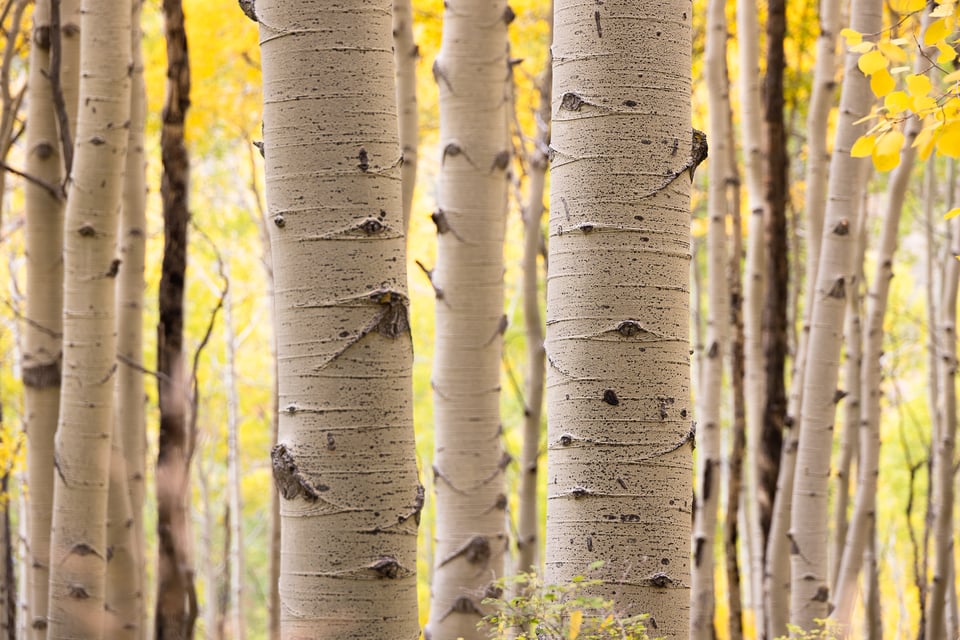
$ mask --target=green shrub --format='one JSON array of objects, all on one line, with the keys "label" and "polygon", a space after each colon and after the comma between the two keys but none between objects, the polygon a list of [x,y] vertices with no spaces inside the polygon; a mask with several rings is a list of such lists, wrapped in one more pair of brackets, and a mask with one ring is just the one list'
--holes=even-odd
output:
[{"label": "green shrub", "polygon": [[[485,599],[484,603],[494,608],[495,612],[485,617],[480,624],[493,639],[538,640],[651,640],[646,632],[645,622],[649,615],[625,617],[618,614],[613,601],[587,593],[603,581],[577,576],[570,583],[545,585],[540,577],[530,572],[498,580],[497,588],[502,597]],[[599,564],[589,567],[594,570]]]}]

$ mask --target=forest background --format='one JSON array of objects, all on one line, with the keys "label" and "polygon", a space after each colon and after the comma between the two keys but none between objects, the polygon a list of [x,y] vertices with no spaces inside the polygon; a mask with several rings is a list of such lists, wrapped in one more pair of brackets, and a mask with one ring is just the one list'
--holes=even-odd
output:
[{"label": "forest background", "polygon": [[[186,327],[187,353],[195,353],[211,325],[212,337],[199,356],[198,446],[193,465],[193,524],[202,617],[197,628],[203,638],[230,633],[227,618],[227,473],[228,379],[236,379],[246,565],[247,604],[243,614],[249,637],[267,637],[269,500],[273,490],[269,454],[274,411],[269,298],[264,253],[262,163],[253,143],[259,140],[261,101],[257,30],[231,0],[185,1],[193,83],[186,135],[193,165]],[[877,505],[877,551],[884,624],[893,638],[914,636],[920,615],[917,570],[925,566],[929,493],[927,462],[932,443],[928,390],[927,257],[939,256],[945,235],[942,211],[924,206],[922,185],[931,171],[946,177],[946,161],[936,160],[916,166],[900,227],[900,246],[884,329],[881,499]],[[419,581],[421,624],[428,614],[433,512],[430,468],[433,454],[431,377],[434,291],[424,270],[435,262],[435,194],[439,162],[437,85],[429,70],[440,47],[442,3],[414,1],[414,34],[419,50],[417,82],[421,139],[418,181],[408,241],[414,351],[414,399],[418,462],[428,498],[420,527]],[[810,102],[818,15],[817,0],[788,1],[784,92],[790,166],[790,345],[797,346],[803,309],[805,123]],[[0,395],[5,415],[0,464],[12,477],[9,496],[14,528],[22,526],[24,458],[18,340],[23,292],[23,190],[16,181],[7,180],[3,215],[1,280],[7,283],[0,344],[6,365],[0,371]],[[159,135],[166,67],[162,16],[157,2],[146,2],[142,11],[147,92],[148,218],[144,363],[156,362],[157,291],[163,245],[159,197]],[[522,223],[518,203],[524,190],[523,166],[517,163],[505,249],[506,314],[509,321],[504,337],[502,412],[504,444],[515,460],[520,459],[525,354],[521,292]],[[537,78],[546,64],[550,35],[548,2],[516,0],[510,33],[515,82],[514,144],[528,145],[536,130]],[[694,126],[706,130],[706,90],[703,79],[706,1],[694,1]],[[694,284],[707,281],[704,247],[707,226],[705,169],[697,173],[693,198]],[[697,284],[693,306],[694,362],[702,362],[706,290]],[[148,451],[156,451],[157,418],[155,386],[147,381]],[[726,638],[725,572],[718,564],[716,597],[719,637]],[[874,215],[867,226],[866,272],[871,274],[880,223]],[[26,46],[17,46],[10,86],[22,86],[26,77]],[[885,173],[871,178],[867,208],[878,209],[887,183]],[[738,81],[736,27],[730,20],[730,82]],[[515,513],[519,465],[508,466],[509,513]],[[148,550],[155,544],[152,510],[145,511]],[[235,369],[230,375],[227,343],[231,334],[236,348]],[[22,167],[23,149],[14,146],[9,162]],[[229,281],[229,314],[220,306]],[[20,564],[27,557],[21,544],[16,551]],[[733,410],[725,400],[725,426]],[[740,112],[733,92],[734,114]]]}]

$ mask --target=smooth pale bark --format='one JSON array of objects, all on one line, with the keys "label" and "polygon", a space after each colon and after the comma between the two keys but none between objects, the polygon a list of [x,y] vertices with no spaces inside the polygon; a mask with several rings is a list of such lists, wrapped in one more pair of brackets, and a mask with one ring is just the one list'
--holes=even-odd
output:
[{"label": "smooth pale bark", "polygon": [[880,586],[879,579],[879,564],[877,556],[876,522],[873,523],[874,529],[870,532],[867,546],[864,552],[864,562],[866,576],[864,590],[864,617],[866,633],[865,640],[883,640],[883,627]]},{"label": "smooth pale bark", "polygon": [[[939,333],[937,344],[939,367],[939,376],[943,391],[940,395],[941,427],[931,448],[934,456],[931,467],[932,500],[934,553],[931,579],[927,589],[925,640],[935,640],[946,636],[946,615],[947,581],[952,574],[951,568],[954,549],[954,460],[957,413],[955,386],[957,363],[956,332],[958,282],[960,278],[960,259],[947,260],[944,270],[938,328]],[[952,243],[951,252],[954,257],[960,256],[960,224],[951,219]]]},{"label": "smooth pale bark", "polygon": [[[727,168],[728,210],[731,221],[729,247],[728,285],[730,300],[730,383],[733,412],[728,460],[726,508],[724,524],[724,540],[726,559],[727,593],[729,617],[728,630],[730,640],[740,640],[743,635],[743,605],[740,541],[740,522],[745,511],[741,507],[744,484],[744,459],[746,455],[746,411],[744,391],[744,336],[742,299],[743,291],[741,269],[743,247],[740,184],[736,158],[736,136],[733,125],[733,113],[728,101],[726,131],[729,140],[727,146],[728,153]],[[749,550],[745,544],[742,553],[748,560],[745,564],[749,567]]]},{"label": "smooth pale bark", "polygon": [[178,640],[192,637],[197,612],[190,542],[189,495],[190,461],[193,452],[195,435],[187,419],[189,393],[184,361],[183,338],[184,295],[187,255],[187,228],[189,217],[189,158],[184,139],[185,118],[190,102],[190,76],[183,8],[180,0],[164,0],[163,9],[167,57],[167,79],[161,131],[161,157],[163,170],[161,180],[164,227],[164,247],[161,277],[158,294],[159,321],[157,326],[158,400],[160,415],[156,478],[158,564],[156,608],[154,622],[155,640]]},{"label": "smooth pale bark", "polygon": [[54,492],[50,560],[49,615],[48,638],[100,638],[104,631],[105,578],[108,555],[106,528],[116,371],[115,278],[120,265],[115,252],[121,203],[130,111],[131,10],[129,0],[85,0],[81,16],[81,42],[80,95],[72,179],[65,218],[64,273],[63,368],[60,417],[54,444]]},{"label": "smooth pale bark", "polygon": [[[846,56],[837,133],[830,165],[828,194],[817,279],[812,311],[807,368],[805,373],[789,537],[791,541],[791,583],[790,622],[801,629],[814,629],[816,619],[825,618],[830,599],[827,559],[828,537],[828,491],[832,437],[835,414],[839,359],[842,342],[847,287],[852,286],[855,234],[850,233],[857,228],[856,205],[858,201],[857,176],[866,160],[850,157],[849,152],[855,140],[866,131],[866,123],[853,124],[869,112],[873,97],[867,80],[856,66],[860,55],[850,51]],[[881,29],[881,4],[876,0],[854,0],[851,10],[853,30],[874,35]]]},{"label": "smooth pale bark", "polygon": [[865,279],[864,262],[867,240],[868,194],[866,190],[862,191],[855,258],[856,276],[848,290],[847,307],[844,331],[845,354],[843,374],[844,386],[842,432],[839,437],[840,449],[833,478],[833,500],[832,527],[828,557],[831,593],[835,590],[847,536],[851,487],[850,469],[857,456],[861,418],[861,385],[863,354],[862,300],[861,287]]},{"label": "smooth pale bark", "polygon": [[418,105],[416,87],[416,74],[419,57],[419,49],[414,40],[413,25],[414,20],[411,0],[393,0],[393,34],[400,144],[403,156],[401,173],[403,186],[402,195],[405,228],[409,225],[416,182],[418,162],[419,130]]},{"label": "smooth pale bark", "polygon": [[282,497],[281,636],[285,638],[392,638],[412,640],[419,635],[416,593],[416,528],[424,498],[415,463],[411,384],[412,350],[408,319],[399,146],[394,84],[390,0],[350,1],[335,8],[320,2],[292,3],[261,0],[257,3],[264,82],[264,143],[267,203],[274,269],[280,407],[279,440],[272,453],[275,484]]},{"label": "smooth pale bark", "polygon": [[679,0],[643,5],[622,0],[587,6],[570,0],[555,2],[552,162],[547,320],[548,495],[546,583],[562,583],[584,573],[591,561],[606,561],[595,574],[606,582],[597,590],[614,598],[623,613],[648,613],[651,634],[668,638],[688,637],[692,438],[689,387],[689,171],[702,157],[692,140],[690,118],[690,1]]},{"label": "smooth pale bark", "polygon": [[714,552],[721,483],[721,402],[723,371],[729,320],[727,282],[723,275],[727,267],[727,182],[729,107],[726,55],[727,26],[724,0],[711,0],[708,5],[705,58],[706,81],[709,99],[709,128],[712,138],[712,157],[708,163],[707,286],[707,305],[705,357],[697,391],[698,436],[697,481],[694,507],[693,560],[691,567],[691,601],[690,638],[697,640],[711,640],[714,636],[714,579],[715,567]]},{"label": "smooth pale bark", "polygon": [[914,118],[908,122],[905,133],[906,142],[901,153],[901,162],[890,176],[875,270],[866,299],[865,334],[860,385],[861,409],[858,454],[858,479],[855,501],[839,571],[831,598],[831,617],[845,629],[850,623],[858,589],[857,580],[862,564],[868,538],[875,527],[879,468],[882,356],[884,331],[883,325],[890,285],[893,275],[893,259],[896,251],[900,220],[915,155],[912,143],[920,129],[920,121]]},{"label": "smooth pale bark", "polygon": [[141,14],[142,0],[133,0],[132,5],[132,56],[133,66],[129,136],[118,243],[121,263],[117,279],[117,418],[120,449],[124,456],[128,487],[134,561],[133,573],[123,586],[118,585],[117,593],[137,595],[139,612],[137,618],[138,637],[146,637],[146,609],[144,600],[146,569],[146,555],[143,516],[145,488],[146,423],[146,400],[143,369],[143,311],[145,284],[144,276],[146,235],[146,158],[144,148],[146,101],[143,67]]},{"label": "smooth pale bark", "polygon": [[484,637],[476,625],[487,610],[481,603],[491,582],[502,574],[507,544],[504,468],[511,458],[502,449],[499,401],[502,336],[507,324],[503,309],[503,254],[510,155],[508,140],[508,85],[507,26],[514,16],[504,0],[448,0],[445,6],[441,48],[433,68],[439,88],[441,161],[435,222],[438,234],[437,263],[431,278],[437,292],[434,369],[433,374],[435,433],[434,482],[436,506],[435,558],[429,621],[424,632],[426,640],[464,637],[468,640]]},{"label": "smooth pale bark", "polygon": [[520,570],[539,572],[540,564],[539,524],[540,503],[538,497],[540,448],[545,380],[545,352],[543,346],[544,330],[542,325],[539,259],[543,242],[542,220],[545,209],[544,202],[549,155],[552,76],[552,61],[548,55],[545,68],[538,81],[540,103],[535,117],[537,129],[532,148],[527,155],[528,190],[526,203],[523,210],[524,236],[522,264],[522,292],[526,342],[527,368],[525,378],[525,399],[519,499],[518,534],[518,566]]},{"label": "smooth pale bark", "polygon": [[[27,433],[27,476],[30,489],[29,509],[30,593],[28,599],[31,638],[45,639],[49,576],[49,554],[53,493],[54,438],[59,412],[62,357],[63,261],[63,219],[65,202],[32,182],[24,185],[26,213],[25,220],[26,298],[24,314],[34,322],[23,324],[23,366],[25,425]],[[50,0],[42,0],[35,5],[29,76],[30,96],[28,115],[26,169],[29,174],[52,185],[61,185],[64,181],[63,161],[50,79]],[[60,70],[60,80],[73,130],[75,126],[79,71],[78,66],[80,41],[79,0],[69,0],[60,4],[61,22],[60,43],[67,60]]]},{"label": "smooth pale bark", "polygon": [[115,421],[111,447],[107,523],[107,541],[109,552],[107,564],[107,578],[105,604],[106,617],[104,637],[120,640],[134,640],[145,636],[141,623],[142,595],[138,589],[137,578],[138,569],[141,562],[134,533],[130,492],[128,483],[129,477],[119,421]]},{"label": "smooth pale bark", "polygon": [[228,609],[230,614],[231,638],[242,640],[247,636],[244,621],[245,603],[245,557],[243,523],[243,501],[241,481],[239,434],[240,422],[239,399],[236,376],[237,336],[235,330],[233,311],[232,281],[230,275],[229,262],[223,262],[223,269],[228,288],[224,301],[224,323],[227,359],[224,372],[224,382],[227,388],[227,472],[230,543],[228,551],[230,571],[230,597],[228,601]]},{"label": "smooth pale bark", "polygon": [[747,444],[746,487],[751,499],[747,501],[747,526],[746,537],[750,560],[749,581],[757,628],[764,628],[765,613],[760,598],[763,582],[765,533],[762,524],[773,496],[766,493],[761,485],[761,435],[763,430],[764,394],[764,367],[762,333],[762,316],[765,280],[764,217],[764,179],[762,115],[759,79],[759,31],[756,4],[749,0],[737,0],[738,82],[745,185],[747,194],[747,241],[744,290],[745,384]]},{"label": "smooth pale bark", "polygon": [[216,638],[219,593],[222,585],[218,575],[214,543],[213,539],[216,528],[215,505],[211,496],[208,473],[202,455],[198,455],[195,462],[197,482],[200,494],[202,527],[199,537],[199,571],[203,580],[204,605],[202,609],[202,621],[205,637],[209,640]]}]

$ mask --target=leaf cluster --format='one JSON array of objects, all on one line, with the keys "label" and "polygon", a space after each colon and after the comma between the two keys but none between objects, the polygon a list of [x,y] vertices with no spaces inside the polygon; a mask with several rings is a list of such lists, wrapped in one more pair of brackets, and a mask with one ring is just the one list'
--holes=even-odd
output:
[{"label": "leaf cluster", "polygon": [[[614,602],[594,594],[603,581],[579,576],[564,584],[544,584],[542,578],[533,573],[522,573],[499,580],[497,584],[500,593],[509,594],[502,597],[486,599],[483,603],[493,608],[494,612],[483,619],[480,624],[494,639],[513,638],[521,640],[651,640],[646,631],[647,614],[625,617],[616,611]],[[590,567],[595,569],[600,563],[596,563]]]}]

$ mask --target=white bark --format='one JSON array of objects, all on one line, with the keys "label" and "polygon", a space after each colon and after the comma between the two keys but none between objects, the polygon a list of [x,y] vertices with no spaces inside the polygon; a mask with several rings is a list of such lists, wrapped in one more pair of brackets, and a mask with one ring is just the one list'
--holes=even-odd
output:
[{"label": "white bark", "polygon": [[352,0],[337,7],[318,2],[293,3],[261,0],[257,2],[264,81],[264,146],[268,213],[274,269],[280,416],[278,442],[272,453],[275,484],[281,495],[282,545],[280,588],[282,637],[415,639],[419,635],[416,594],[416,530],[423,499],[414,457],[411,386],[412,352],[408,318],[399,146],[391,34],[391,0]]},{"label": "white bark", "polygon": [[224,300],[224,322],[227,360],[225,364],[224,379],[227,390],[227,406],[228,410],[227,431],[227,444],[228,500],[230,512],[229,526],[231,531],[229,553],[230,563],[230,616],[233,639],[242,640],[247,636],[244,620],[245,606],[245,554],[243,528],[243,499],[242,494],[239,437],[240,422],[239,401],[236,376],[236,362],[237,340],[234,322],[232,289],[235,285],[230,276],[229,262],[223,262],[224,275],[229,287]]},{"label": "white bark", "polygon": [[691,2],[679,0],[646,5],[618,0],[595,6],[564,0],[555,3],[552,178],[547,315],[548,496],[546,582],[565,582],[582,573],[592,560],[607,561],[598,574],[624,613],[649,613],[651,633],[671,639],[689,636],[690,437],[689,378],[689,202],[691,142],[689,91]]},{"label": "white bark", "polygon": [[[829,594],[827,561],[828,535],[828,488],[839,359],[847,289],[852,281],[856,220],[856,204],[858,200],[858,175],[865,160],[850,157],[849,152],[854,142],[866,129],[866,124],[853,124],[869,112],[872,98],[868,82],[857,67],[858,54],[850,52],[846,57],[839,121],[829,173],[829,183],[819,266],[813,303],[807,368],[804,379],[790,530],[791,550],[791,583],[790,622],[802,629],[814,629],[814,620],[826,617]],[[880,31],[881,4],[875,0],[853,0],[851,27],[861,33],[874,34]]]},{"label": "white bark", "polygon": [[108,555],[106,540],[107,499],[114,414],[114,374],[116,370],[115,277],[120,265],[115,254],[130,114],[131,36],[130,0],[86,0],[81,11],[81,46],[80,93],[71,187],[65,216],[63,363],[60,416],[54,446],[54,499],[50,558],[48,638],[99,638],[103,632],[106,564]]}]

